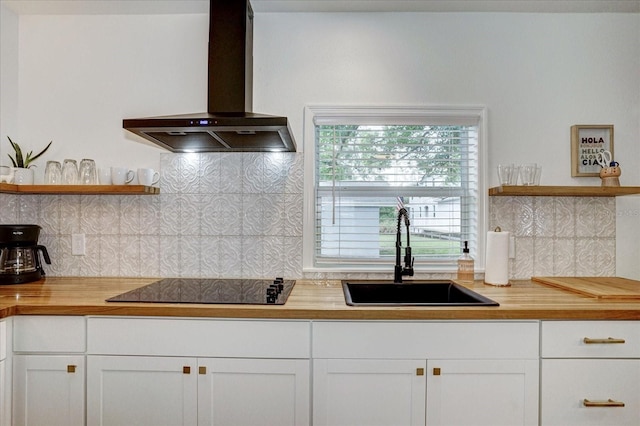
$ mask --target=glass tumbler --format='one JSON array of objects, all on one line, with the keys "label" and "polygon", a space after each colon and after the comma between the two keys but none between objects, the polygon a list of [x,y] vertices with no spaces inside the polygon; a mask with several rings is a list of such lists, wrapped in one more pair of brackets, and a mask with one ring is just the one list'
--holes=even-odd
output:
[{"label": "glass tumbler", "polygon": [[62,167],[59,161],[47,161],[45,171],[44,184],[57,185],[62,184]]},{"label": "glass tumbler", "polygon": [[84,185],[97,185],[97,175],[95,161],[91,159],[82,159],[80,163],[78,174],[78,183]]},{"label": "glass tumbler", "polygon": [[522,185],[529,186],[534,184],[536,172],[537,164],[533,163],[534,164],[525,164],[521,165],[520,172],[520,178],[522,182]]},{"label": "glass tumbler", "polygon": [[511,184],[513,169],[514,171],[514,164],[502,164],[498,166],[498,173],[499,181],[500,185],[509,185]]},{"label": "glass tumbler", "polygon": [[65,159],[63,163],[62,172],[62,178],[63,184],[73,185],[77,184],[78,180],[78,173],[77,162],[72,159]]}]

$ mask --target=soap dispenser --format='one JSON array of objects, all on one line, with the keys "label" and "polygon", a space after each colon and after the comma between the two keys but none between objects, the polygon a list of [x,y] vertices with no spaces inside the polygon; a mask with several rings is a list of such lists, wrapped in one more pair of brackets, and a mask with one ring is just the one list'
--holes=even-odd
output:
[{"label": "soap dispenser", "polygon": [[457,279],[461,280],[474,281],[474,259],[469,255],[468,241],[464,241],[464,245],[463,252],[462,256],[458,260]]}]

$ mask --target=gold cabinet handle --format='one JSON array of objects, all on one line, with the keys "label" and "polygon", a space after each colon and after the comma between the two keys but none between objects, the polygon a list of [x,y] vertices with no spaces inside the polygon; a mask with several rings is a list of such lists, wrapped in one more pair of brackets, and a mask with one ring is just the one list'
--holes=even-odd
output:
[{"label": "gold cabinet handle", "polygon": [[198,371],[200,375],[204,375],[207,374],[206,367],[207,366],[199,366],[199,367]]},{"label": "gold cabinet handle", "polygon": [[606,338],[596,338],[596,339],[586,337],[582,340],[586,344],[623,344],[625,343],[625,339],[615,338],[610,337]]},{"label": "gold cabinet handle", "polygon": [[191,369],[190,366],[183,366],[183,374],[189,374],[191,373]]},{"label": "gold cabinet handle", "polygon": [[586,399],[583,400],[583,405],[586,407],[625,407],[625,403],[623,402],[617,401],[610,399],[609,399],[605,401],[593,401]]},{"label": "gold cabinet handle", "polygon": [[67,365],[67,373],[75,373],[76,371],[76,365]]}]

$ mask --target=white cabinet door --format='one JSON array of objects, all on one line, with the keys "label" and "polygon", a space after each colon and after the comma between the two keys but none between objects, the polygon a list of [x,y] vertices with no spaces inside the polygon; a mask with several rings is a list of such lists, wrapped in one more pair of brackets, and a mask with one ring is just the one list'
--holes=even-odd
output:
[{"label": "white cabinet door", "polygon": [[199,359],[198,376],[198,425],[235,426],[252,426],[256,425],[271,426],[300,426],[309,425],[310,405],[309,360],[245,359],[219,359]]},{"label": "white cabinet door", "polygon": [[63,426],[84,425],[85,360],[83,355],[15,355],[14,360],[14,425],[32,425]]},{"label": "white cabinet door", "polygon": [[542,361],[541,381],[542,385],[541,400],[541,424],[545,426],[591,426],[630,425],[637,426],[640,422],[640,360],[634,359],[546,359]]},{"label": "white cabinet door", "polygon": [[453,425],[496,426],[537,425],[538,399],[538,360],[427,360],[427,425]]},{"label": "white cabinet door", "polygon": [[425,425],[425,360],[384,360],[362,359],[316,359],[313,364],[314,368],[313,424],[317,426],[366,426],[382,426]]},{"label": "white cabinet door", "polygon": [[195,358],[164,357],[114,356],[87,356],[87,425],[135,425],[139,426],[178,425],[197,425],[197,363]]},{"label": "white cabinet door", "polygon": [[2,360],[0,363],[0,426],[9,426],[11,422],[10,421],[11,416],[9,416],[10,406],[6,401],[7,395],[6,388],[7,390],[6,377],[6,360]]}]

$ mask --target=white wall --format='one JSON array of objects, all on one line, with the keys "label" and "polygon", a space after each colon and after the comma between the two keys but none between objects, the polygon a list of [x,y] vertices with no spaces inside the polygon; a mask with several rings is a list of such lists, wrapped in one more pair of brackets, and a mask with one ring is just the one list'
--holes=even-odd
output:
[{"label": "white wall", "polygon": [[[615,158],[622,166],[621,184],[640,186],[640,14],[375,13],[264,13],[256,15],[254,53],[254,112],[288,115],[298,146],[303,146],[303,107],[309,104],[380,105],[466,104],[487,106],[489,113],[489,185],[496,185],[495,166],[501,162],[537,162],[543,165],[542,185],[599,185],[599,178],[571,178],[569,127],[574,124],[615,124]],[[7,133],[29,149],[38,149],[52,139],[55,143],[38,168],[42,174],[45,159],[94,157],[100,165],[158,166],[161,150],[122,130],[122,118],[201,111],[206,108],[206,15],[20,15],[17,21],[2,5],[2,106],[0,126],[0,160],[8,153]],[[618,250],[618,263],[635,264],[632,269],[639,272],[640,230],[625,225],[616,235],[636,252]],[[6,62],[17,58],[17,74],[6,70]],[[16,112],[6,110],[6,103],[17,103]],[[638,201],[624,207],[639,212]]]},{"label": "white wall", "polygon": [[[309,103],[379,104],[480,104],[489,107],[489,166],[492,171],[499,162],[536,162],[544,165],[542,183],[558,185],[599,185],[599,178],[570,178],[570,126],[574,124],[615,124],[616,155],[623,168],[623,184],[640,184],[640,111],[640,14],[445,14],[414,14],[265,14],[258,16],[255,40],[257,82],[255,92],[256,107],[274,109],[291,117],[296,135],[300,135],[302,105]],[[488,183],[498,184],[493,172]]]},{"label": "white wall", "polygon": [[[120,165],[131,167],[159,167],[159,154],[165,151],[122,130],[122,119],[136,117],[206,110],[207,16],[194,14],[177,16],[165,15],[52,16],[46,15],[21,15],[19,29],[19,73],[18,88],[19,94],[17,134],[10,134],[13,140],[30,149],[40,149],[50,140],[55,141],[45,159],[82,158],[95,158],[99,166]],[[41,177],[44,166],[35,173]],[[6,142],[4,127],[1,135]]]},{"label": "white wall", "polygon": [[[6,140],[5,131],[12,135],[17,131],[17,122],[18,92],[17,88],[18,76],[18,16],[8,9],[4,7],[0,7],[0,128],[2,139]],[[3,147],[4,143],[0,142],[0,164],[10,164],[4,153]],[[8,141],[5,147],[9,147]]]},{"label": "white wall", "polygon": [[[302,144],[302,113],[305,104],[480,104],[489,107],[489,166],[492,171],[499,162],[537,162],[544,165],[542,184],[575,185],[599,184],[598,178],[570,178],[569,128],[573,124],[602,123],[615,124],[615,154],[623,169],[622,184],[640,184],[640,21],[640,14],[368,13],[319,14],[262,13],[255,18],[254,111],[289,115],[298,144]],[[206,108],[206,49],[208,22],[205,14],[178,15],[20,15],[19,20],[19,87],[18,124],[2,123],[2,145],[6,150],[6,133],[11,129],[16,139],[35,149],[54,139],[50,158],[90,156],[105,162],[155,166],[162,151],[121,130],[121,118],[200,111]],[[488,183],[497,183],[493,172]]]}]

